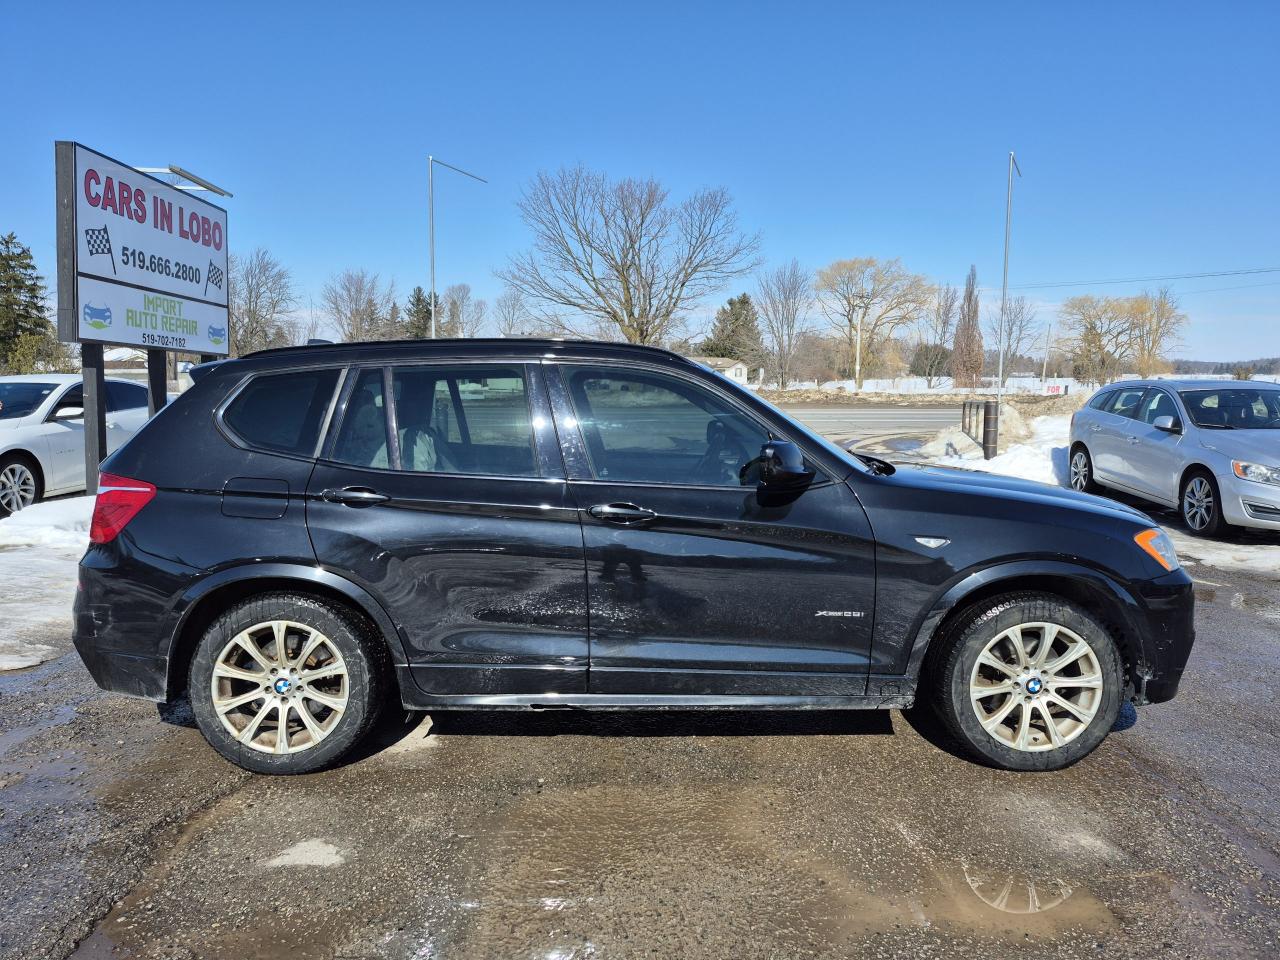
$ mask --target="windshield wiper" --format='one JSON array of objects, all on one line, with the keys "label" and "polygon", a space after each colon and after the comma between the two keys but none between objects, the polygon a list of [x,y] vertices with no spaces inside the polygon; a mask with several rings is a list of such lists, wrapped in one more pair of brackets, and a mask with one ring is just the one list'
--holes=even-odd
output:
[{"label": "windshield wiper", "polygon": [[888,461],[867,454],[850,452],[869,468],[877,475],[890,475],[896,472],[896,467]]},{"label": "windshield wiper", "polygon": [[1196,424],[1202,428],[1208,429],[1231,430],[1237,429],[1233,426],[1228,424],[1201,423],[1203,424]]}]

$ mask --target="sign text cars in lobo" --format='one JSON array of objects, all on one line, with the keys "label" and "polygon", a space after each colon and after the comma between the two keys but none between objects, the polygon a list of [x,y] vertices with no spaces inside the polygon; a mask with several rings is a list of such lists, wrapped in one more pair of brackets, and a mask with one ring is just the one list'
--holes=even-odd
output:
[{"label": "sign text cars in lobo", "polygon": [[206,354],[228,353],[228,263],[226,210],[78,144],[60,143],[58,153],[59,208],[69,207],[59,221],[60,231],[70,229],[72,237],[59,237],[59,248],[71,252],[75,291],[74,322],[59,326],[62,338]]}]

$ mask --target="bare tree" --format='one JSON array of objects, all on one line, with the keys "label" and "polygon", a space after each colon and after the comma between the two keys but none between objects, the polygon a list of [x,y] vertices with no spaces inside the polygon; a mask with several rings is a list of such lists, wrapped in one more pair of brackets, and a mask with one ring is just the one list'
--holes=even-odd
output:
[{"label": "bare tree", "polygon": [[814,303],[812,274],[794,260],[764,273],[757,278],[758,292],[756,300],[763,323],[771,369],[780,389],[786,390],[793,377],[796,356],[809,325],[809,319]]},{"label": "bare tree", "polygon": [[1139,376],[1147,377],[1169,370],[1168,354],[1171,349],[1178,345],[1181,333],[1188,321],[1186,315],[1180,312],[1178,303],[1170,288],[1164,286],[1154,295],[1146,293],[1132,299],[1130,315],[1132,324],[1134,362]]},{"label": "bare tree", "polygon": [[499,335],[505,338],[514,338],[532,336],[541,330],[540,324],[531,313],[521,291],[513,287],[508,287],[494,300],[494,317]]},{"label": "bare tree", "polygon": [[634,343],[657,344],[671,338],[685,310],[732,279],[752,269],[759,239],[741,234],[728,194],[722,189],[703,190],[677,205],[669,203],[668,191],[653,179],[625,179],[614,182],[580,166],[553,174],[541,172],[527,188],[517,206],[534,235],[534,249],[513,259],[500,276],[546,312],[546,319],[572,330],[583,320]]},{"label": "bare tree", "polygon": [[395,338],[400,335],[400,331],[391,329],[393,323],[392,308],[395,304],[394,285],[389,283],[384,288],[378,276],[362,269],[348,269],[328,282],[322,292],[322,302],[341,340],[348,342]]},{"label": "bare tree", "polygon": [[924,378],[928,387],[933,388],[945,375],[948,368],[959,300],[959,291],[950,284],[934,288],[933,297],[929,307],[922,314],[916,329],[916,335],[911,365],[913,374]]},{"label": "bare tree", "polygon": [[296,343],[301,327],[290,314],[297,303],[291,275],[266,249],[259,247],[246,256],[230,256],[228,274],[229,343],[231,356],[240,356],[257,350],[288,345]]},{"label": "bare tree", "polygon": [[440,297],[441,318],[437,334],[442,337],[457,338],[468,338],[478,336],[483,328],[487,311],[487,303],[482,299],[473,299],[471,289],[467,283],[450,285]]},{"label": "bare tree", "polygon": [[1006,384],[1012,368],[1012,362],[1029,350],[1038,333],[1038,327],[1035,322],[1036,312],[1028,298],[1020,296],[1007,300],[1005,307],[1005,314],[1002,323],[998,314],[988,320],[988,332],[995,344],[995,349],[999,350],[1003,342],[1004,358],[1002,386]]},{"label": "bare tree", "polygon": [[1067,299],[1060,309],[1061,325],[1069,344],[1074,376],[1086,383],[1101,384],[1115,379],[1133,359],[1133,326],[1128,305],[1121,299],[1083,295]]},{"label": "bare tree", "polygon": [[831,326],[845,343],[857,388],[861,389],[864,378],[864,359],[874,357],[902,326],[917,320],[928,303],[932,288],[925,277],[908,273],[897,259],[882,262],[870,257],[836,261],[818,272],[816,284],[818,303]]}]

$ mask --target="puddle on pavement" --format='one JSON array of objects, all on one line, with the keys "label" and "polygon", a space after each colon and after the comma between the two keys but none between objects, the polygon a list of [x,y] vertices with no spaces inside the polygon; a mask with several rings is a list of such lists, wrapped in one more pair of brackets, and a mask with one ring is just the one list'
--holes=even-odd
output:
[{"label": "puddle on pavement", "polygon": [[[416,850],[428,838],[365,823],[345,837],[334,836],[334,825],[359,822],[366,810],[340,795],[303,845],[265,831],[259,857],[245,857],[240,847],[255,804],[242,792],[192,820],[148,877],[104,920],[73,956],[80,959],[129,956],[269,957],[286,948],[292,957],[596,956],[636,951],[680,957],[700,943],[743,956],[763,946],[820,953],[911,928],[1008,943],[1075,932],[1092,937],[1116,925],[1113,914],[1075,878],[951,860],[940,865],[910,837],[897,843],[892,857],[868,860],[827,850],[822,837],[799,838],[786,826],[795,798],[772,788],[715,786],[696,789],[632,783],[529,791],[484,811],[462,814],[444,850]],[[231,914],[216,908],[231,895],[244,907]],[[309,896],[323,909],[304,909]],[[208,857],[223,858],[215,871]]]}]

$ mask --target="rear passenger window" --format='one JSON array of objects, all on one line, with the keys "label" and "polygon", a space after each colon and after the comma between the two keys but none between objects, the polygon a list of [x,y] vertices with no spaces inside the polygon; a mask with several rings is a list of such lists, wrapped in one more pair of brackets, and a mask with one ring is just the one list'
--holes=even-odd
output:
[{"label": "rear passenger window", "polygon": [[1125,388],[1115,391],[1110,402],[1104,410],[1119,416],[1136,419],[1138,415],[1139,407],[1147,388],[1141,387],[1136,388]]},{"label": "rear passenger window", "polygon": [[467,365],[396,368],[393,373],[395,413],[402,469],[409,472],[469,474],[520,477],[538,477],[526,382],[521,367],[508,366],[480,367]]},{"label": "rear passenger window", "polygon": [[355,466],[386,469],[390,466],[383,372],[378,369],[361,372],[351,396],[332,454],[335,460]]},{"label": "rear passenger window", "polygon": [[274,452],[304,456],[314,456],[322,426],[338,380],[338,370],[328,369],[259,375],[241,390],[224,412],[223,422],[244,444]]},{"label": "rear passenger window", "polygon": [[148,393],[146,388],[140,385],[108,380],[106,384],[107,406],[107,412],[114,412],[148,407]]}]

